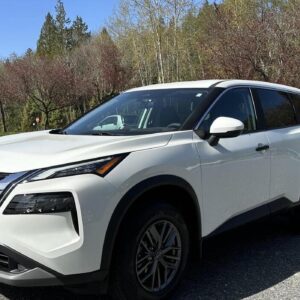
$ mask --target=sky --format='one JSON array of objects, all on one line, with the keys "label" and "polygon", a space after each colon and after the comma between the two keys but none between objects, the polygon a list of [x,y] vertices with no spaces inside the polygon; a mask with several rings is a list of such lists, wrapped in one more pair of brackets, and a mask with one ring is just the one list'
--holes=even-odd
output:
[{"label": "sky", "polygon": [[[36,49],[36,45],[42,25],[48,12],[54,14],[56,2],[56,0],[0,0],[0,58],[5,58],[14,53],[21,55],[25,53],[28,48]],[[63,1],[68,17],[73,21],[77,15],[81,16],[88,25],[91,32],[97,32],[106,22],[110,15],[112,15],[118,4],[118,0],[65,0]]]}]

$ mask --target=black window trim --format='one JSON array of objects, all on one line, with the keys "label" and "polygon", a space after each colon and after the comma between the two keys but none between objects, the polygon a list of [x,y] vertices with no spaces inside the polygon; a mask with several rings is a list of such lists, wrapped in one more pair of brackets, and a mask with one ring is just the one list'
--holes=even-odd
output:
[{"label": "black window trim", "polygon": [[[265,132],[267,131],[278,130],[296,127],[300,126],[300,122],[299,122],[296,110],[289,94],[293,94],[300,95],[294,92],[289,92],[288,90],[280,89],[276,89],[267,87],[259,86],[254,86],[250,88],[252,90],[255,101],[256,101],[260,117],[262,126],[262,130],[261,131]],[[268,128],[266,122],[265,117],[261,103],[258,95],[257,94],[256,90],[267,90],[276,92],[280,92],[286,94],[288,100],[293,110],[294,114],[294,118],[296,122],[296,124],[287,126],[280,127]]]},{"label": "black window trim", "polygon": [[252,104],[253,106],[256,119],[256,130],[255,130],[244,132],[240,135],[245,135],[259,132],[264,131],[263,127],[261,126],[263,125],[260,118],[260,114],[257,108],[257,101],[256,97],[254,97],[250,86],[244,85],[240,85],[242,86],[237,85],[232,87],[227,88],[220,94],[218,96],[211,104],[209,107],[201,117],[199,122],[197,124],[194,129],[195,130],[201,129],[201,127],[200,126],[206,116],[211,110],[227,92],[237,89],[248,89],[251,99]]},{"label": "black window trim", "polygon": [[[300,124],[300,112],[298,112],[296,108],[294,103],[294,99],[292,99],[292,95],[295,95],[299,97],[300,99],[300,93],[292,92],[286,92],[290,102],[294,110],[295,115],[296,117],[296,121],[299,126]],[[300,100],[299,101],[300,103]]]}]

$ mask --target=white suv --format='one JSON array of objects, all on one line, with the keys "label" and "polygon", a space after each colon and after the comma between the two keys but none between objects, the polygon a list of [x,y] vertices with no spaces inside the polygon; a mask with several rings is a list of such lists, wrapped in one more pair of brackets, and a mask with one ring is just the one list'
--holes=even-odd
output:
[{"label": "white suv", "polygon": [[204,238],[246,222],[288,208],[296,207],[299,202],[300,190],[300,90],[292,87],[253,81],[227,80],[213,80],[148,86],[127,91],[91,111],[64,129],[7,136],[0,139],[0,191],[0,282],[16,286],[70,285],[97,281],[102,292],[109,291],[115,299],[162,299],[170,295],[181,278],[191,252],[201,252],[201,242]]}]

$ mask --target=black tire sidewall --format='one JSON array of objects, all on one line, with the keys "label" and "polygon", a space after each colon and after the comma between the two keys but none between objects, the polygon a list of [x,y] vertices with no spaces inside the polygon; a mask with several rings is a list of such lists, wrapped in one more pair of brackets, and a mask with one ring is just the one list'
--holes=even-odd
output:
[{"label": "black tire sidewall", "polygon": [[[183,274],[188,261],[190,240],[189,237],[189,232],[186,223],[181,215],[173,206],[166,204],[157,204],[155,205],[146,206],[142,211],[131,216],[122,229],[121,240],[118,244],[117,255],[115,259],[114,274],[113,279],[116,285],[113,292],[118,292],[118,299],[134,299],[157,300],[164,299],[170,295],[179,282]],[[171,222],[177,229],[180,235],[182,248],[182,254],[180,266],[177,273],[172,281],[163,291],[155,293],[147,292],[139,283],[136,275],[135,264],[137,248],[140,240],[146,229],[154,223],[161,220],[165,220]]]}]

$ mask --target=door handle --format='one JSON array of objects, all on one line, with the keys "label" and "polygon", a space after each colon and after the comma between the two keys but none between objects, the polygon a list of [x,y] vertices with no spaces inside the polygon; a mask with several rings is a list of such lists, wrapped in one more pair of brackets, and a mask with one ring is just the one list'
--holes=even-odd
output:
[{"label": "door handle", "polygon": [[265,144],[266,145],[260,144],[259,143],[256,149],[256,151],[259,151],[257,152],[267,150],[271,147],[269,145]]}]

